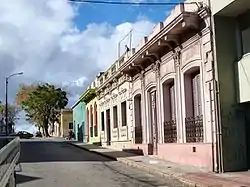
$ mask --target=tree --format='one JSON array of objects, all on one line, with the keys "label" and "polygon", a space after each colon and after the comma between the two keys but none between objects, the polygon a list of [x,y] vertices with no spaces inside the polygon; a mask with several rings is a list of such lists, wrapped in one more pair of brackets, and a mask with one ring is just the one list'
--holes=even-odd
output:
[{"label": "tree", "polygon": [[61,88],[57,88],[53,85],[46,83],[41,83],[43,84],[31,85],[32,86],[22,85],[20,88],[19,92],[17,93],[16,102],[19,103],[23,110],[26,112],[27,120],[35,124],[38,128],[42,128],[45,136],[49,136],[48,128],[50,122],[50,124],[54,124],[60,113],[60,110],[64,108],[68,103],[67,93],[63,90]]},{"label": "tree", "polygon": [[[18,106],[12,105],[8,105],[8,128],[9,132],[12,132],[13,130],[13,126],[14,126],[16,121],[18,118],[18,113],[20,112],[20,108]],[[5,109],[5,105],[4,104],[0,104],[0,115],[4,118],[6,113]]]}]

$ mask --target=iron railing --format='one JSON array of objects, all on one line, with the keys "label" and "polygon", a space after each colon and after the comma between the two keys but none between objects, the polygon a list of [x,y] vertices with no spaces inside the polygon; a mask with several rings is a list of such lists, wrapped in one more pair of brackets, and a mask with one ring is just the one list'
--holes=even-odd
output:
[{"label": "iron railing", "polygon": [[0,186],[3,187],[14,187],[16,186],[15,177],[15,167],[19,159],[20,155],[20,143],[19,138],[11,138],[1,137],[0,140],[1,142],[5,142],[6,145],[1,148],[0,151]]},{"label": "iron railing", "polygon": [[164,122],[164,143],[176,143],[177,141],[177,133],[176,122],[175,120],[172,120]]},{"label": "iron railing", "polygon": [[142,144],[143,139],[142,130],[142,126],[140,125],[136,126],[135,127],[135,144]]},{"label": "iron railing", "polygon": [[203,142],[204,138],[203,129],[203,119],[202,115],[194,117],[189,117],[185,118],[185,122],[186,136],[186,142],[188,143],[199,142]]}]

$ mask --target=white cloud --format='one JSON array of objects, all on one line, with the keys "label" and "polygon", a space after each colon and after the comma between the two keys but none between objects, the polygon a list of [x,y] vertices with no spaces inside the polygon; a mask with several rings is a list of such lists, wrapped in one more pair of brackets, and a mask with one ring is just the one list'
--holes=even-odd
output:
[{"label": "white cloud", "polygon": [[[60,85],[64,85],[71,94],[71,98],[74,99],[79,95],[99,71],[105,70],[117,57],[117,44],[123,36],[127,34],[132,27],[134,30],[132,43],[134,47],[142,36],[150,31],[154,24],[148,21],[144,18],[140,18],[133,23],[124,23],[114,26],[107,23],[98,24],[92,23],[87,26],[86,30],[80,31],[77,27],[73,20],[78,13],[77,8],[63,0],[1,0],[0,7],[0,100],[4,101],[4,77],[16,72],[23,71],[25,75],[18,77],[12,77],[9,86],[9,97],[12,102],[19,83],[31,83],[35,81],[45,81]],[[129,44],[126,38],[121,45]],[[70,101],[71,104],[75,101]]]}]

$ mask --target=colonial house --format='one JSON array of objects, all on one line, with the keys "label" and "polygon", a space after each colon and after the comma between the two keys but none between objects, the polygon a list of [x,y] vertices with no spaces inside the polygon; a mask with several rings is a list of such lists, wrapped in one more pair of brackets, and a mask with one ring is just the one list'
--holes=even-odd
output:
[{"label": "colonial house", "polygon": [[96,90],[97,78],[95,79],[87,89],[80,98],[86,105],[86,119],[87,137],[87,142],[93,144],[99,144],[100,142],[100,131],[98,118],[99,102],[96,96]]},{"label": "colonial house", "polygon": [[102,134],[102,140],[103,144],[119,149],[128,148],[134,148],[143,150],[144,154],[153,155],[175,162],[209,168],[213,169],[215,149],[214,135],[215,113],[214,109],[215,103],[214,99],[215,95],[213,78],[213,65],[211,60],[212,46],[210,23],[210,18],[206,7],[201,4],[195,3],[187,3],[178,5],[174,8],[169,17],[155,26],[151,34],[143,38],[140,45],[134,49],[129,50],[98,78],[98,86],[97,93],[100,105],[100,119]]},{"label": "colonial house", "polygon": [[72,110],[68,108],[66,109],[61,109],[60,118],[60,127],[59,125],[60,133],[59,132],[60,136],[61,137],[67,137],[70,129],[71,130],[73,131],[73,119]]},{"label": "colonial house", "polygon": [[73,112],[73,129],[75,136],[76,141],[87,142],[87,136],[86,119],[86,104],[80,99],[78,99],[78,100],[71,108]]},{"label": "colonial house", "polygon": [[99,103],[99,118],[101,129],[101,141],[104,146],[111,146],[118,149],[122,148],[131,147],[132,137],[133,124],[132,113],[132,104],[130,88],[131,84],[128,80],[129,80],[129,76],[125,74],[123,75],[119,70],[120,66],[128,60],[132,56],[132,51],[128,51],[121,56],[116,62],[112,64],[110,68],[98,77],[98,89],[97,91]]}]

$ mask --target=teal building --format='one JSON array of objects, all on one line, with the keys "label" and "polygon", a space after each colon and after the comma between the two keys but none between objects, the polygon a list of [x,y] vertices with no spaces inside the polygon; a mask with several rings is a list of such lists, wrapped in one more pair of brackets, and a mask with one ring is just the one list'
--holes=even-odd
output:
[{"label": "teal building", "polygon": [[77,141],[86,142],[87,144],[87,136],[86,119],[86,106],[84,102],[80,100],[79,100],[72,106],[73,114],[73,129],[75,134],[75,138]]}]

